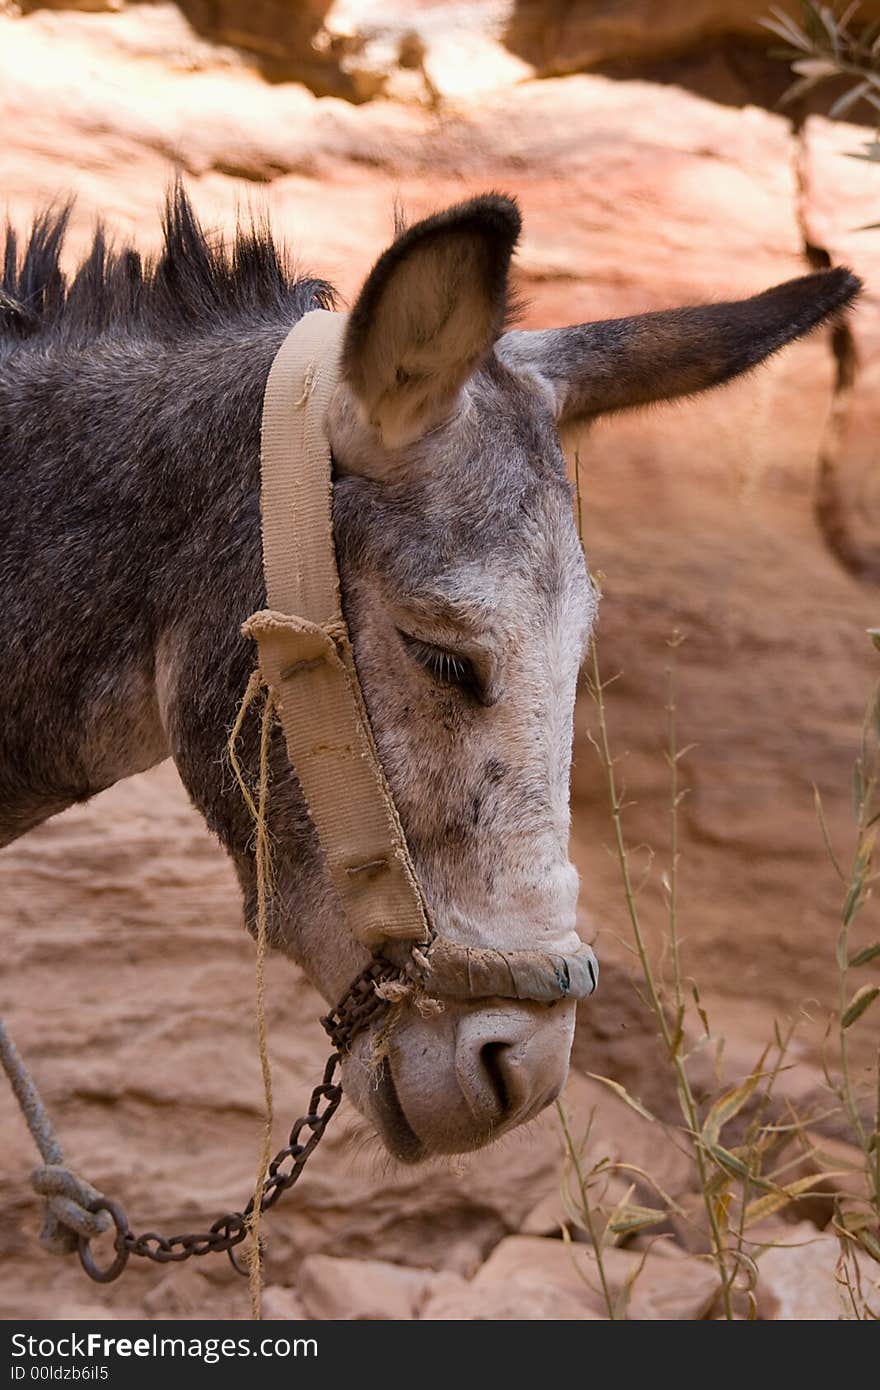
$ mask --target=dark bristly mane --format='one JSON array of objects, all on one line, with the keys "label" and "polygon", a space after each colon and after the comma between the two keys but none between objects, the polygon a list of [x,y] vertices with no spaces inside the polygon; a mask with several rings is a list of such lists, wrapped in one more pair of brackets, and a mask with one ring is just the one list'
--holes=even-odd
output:
[{"label": "dark bristly mane", "polygon": [[7,224],[0,288],[0,351],[51,341],[82,345],[104,335],[145,335],[167,339],[240,320],[284,318],[292,322],[312,307],[333,307],[333,290],[324,280],[296,276],[284,248],[276,245],[266,221],[240,225],[231,246],[208,235],[198,221],[181,183],[176,183],[167,194],[163,219],[164,242],[159,257],[144,260],[133,246],[113,247],[99,223],[90,251],[70,280],[59,265],[71,212],[71,203],[48,209],[36,217],[22,252],[14,229]]}]

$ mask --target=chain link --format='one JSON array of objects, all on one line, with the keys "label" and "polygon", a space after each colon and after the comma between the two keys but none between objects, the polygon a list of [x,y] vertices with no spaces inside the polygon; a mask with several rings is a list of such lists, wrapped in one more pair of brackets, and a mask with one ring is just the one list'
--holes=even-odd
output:
[{"label": "chain link", "polygon": [[[260,1212],[270,1210],[287,1190],[297,1182],[310,1157],[321,1140],[342,1099],[342,1084],[334,1078],[344,1054],[349,1050],[355,1037],[388,1008],[388,1001],[376,993],[378,984],[405,978],[403,971],[378,956],[364,969],[332,1011],[321,1022],[331,1039],[334,1049],[325,1066],[322,1080],[312,1093],[307,1113],[294,1121],[285,1146],[272,1158],[260,1199]],[[253,1197],[243,1210],[221,1215],[207,1231],[165,1237],[152,1230],[136,1236],[132,1231],[121,1204],[102,1195],[90,1204],[91,1212],[107,1211],[115,1227],[114,1260],[102,1269],[96,1262],[90,1247],[90,1239],[80,1236],[78,1244],[79,1259],[86,1274],[97,1283],[111,1283],[121,1275],[132,1255],[160,1264],[177,1263],[208,1254],[226,1252],[238,1273],[248,1273],[236,1260],[235,1248],[247,1238],[254,1202]]]},{"label": "chain link", "polygon": [[347,1052],[358,1033],[372,1021],[388,1003],[377,991],[377,987],[392,981],[404,981],[406,977],[403,971],[384,958],[376,956],[353,982],[338,1004],[321,1022],[335,1049],[340,1053]]}]

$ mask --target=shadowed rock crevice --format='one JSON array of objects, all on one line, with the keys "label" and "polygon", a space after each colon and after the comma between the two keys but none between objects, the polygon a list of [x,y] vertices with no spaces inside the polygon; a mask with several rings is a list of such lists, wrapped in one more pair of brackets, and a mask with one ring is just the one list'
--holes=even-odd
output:
[{"label": "shadowed rock crevice", "polygon": [[[761,25],[773,6],[763,0],[671,0],[661,6],[649,0],[613,0],[598,6],[586,0],[514,0],[502,38],[509,51],[531,65],[537,77],[565,76],[578,72],[593,72],[624,81],[638,80],[679,86],[721,104],[737,107],[756,105],[777,112],[793,78],[789,69],[777,56],[782,42]],[[848,79],[830,79],[790,108],[800,121],[812,112],[824,112],[848,87]],[[874,125],[874,111],[863,101],[851,110],[850,119]],[[866,24],[876,17],[873,0],[861,5],[860,20]],[[799,18],[799,3],[783,3],[780,8]]]},{"label": "shadowed rock crevice", "polygon": [[[840,317],[827,332],[827,341],[833,360],[832,397],[829,413],[818,443],[814,514],[819,530],[828,549],[846,571],[857,579],[870,584],[880,584],[880,546],[858,521],[858,489],[846,485],[844,474],[847,432],[859,377],[860,363],[853,314],[858,318],[858,302],[853,312]],[[804,257],[813,270],[827,269],[835,263],[831,253],[811,232],[807,210],[810,189],[806,165],[808,136],[806,122],[798,121],[794,131],[798,222],[803,239]]]},{"label": "shadowed rock crevice", "polygon": [[843,460],[846,428],[858,372],[858,356],[854,332],[844,320],[831,330],[830,341],[835,363],[835,383],[833,403],[828,422],[820,443],[815,504],[815,515],[826,544],[847,571],[858,579],[875,585],[880,584],[880,547],[858,532],[852,512],[853,507],[842,484],[839,466]]}]

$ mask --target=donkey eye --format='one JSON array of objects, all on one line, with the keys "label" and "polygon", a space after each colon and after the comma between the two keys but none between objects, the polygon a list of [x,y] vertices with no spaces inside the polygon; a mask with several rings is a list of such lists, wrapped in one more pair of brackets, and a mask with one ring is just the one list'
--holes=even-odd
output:
[{"label": "donkey eye", "polygon": [[457,686],[476,695],[479,683],[476,670],[472,662],[461,654],[420,640],[400,630],[400,635],[409,654],[421,666],[439,683]]}]

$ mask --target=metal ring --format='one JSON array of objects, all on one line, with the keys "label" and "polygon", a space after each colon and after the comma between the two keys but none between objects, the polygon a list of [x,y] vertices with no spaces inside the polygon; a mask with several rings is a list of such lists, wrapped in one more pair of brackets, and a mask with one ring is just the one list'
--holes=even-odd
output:
[{"label": "metal ring", "polygon": [[91,1237],[79,1236],[77,1247],[80,1263],[89,1278],[98,1283],[109,1283],[114,1281],[121,1275],[127,1264],[130,1253],[127,1243],[128,1229],[127,1219],[121,1206],[113,1200],[105,1197],[99,1197],[90,1203],[87,1209],[94,1214],[105,1210],[109,1213],[116,1229],[116,1235],[114,1246],[116,1253],[114,1260],[106,1269],[101,1269],[95,1262],[90,1249]]}]

